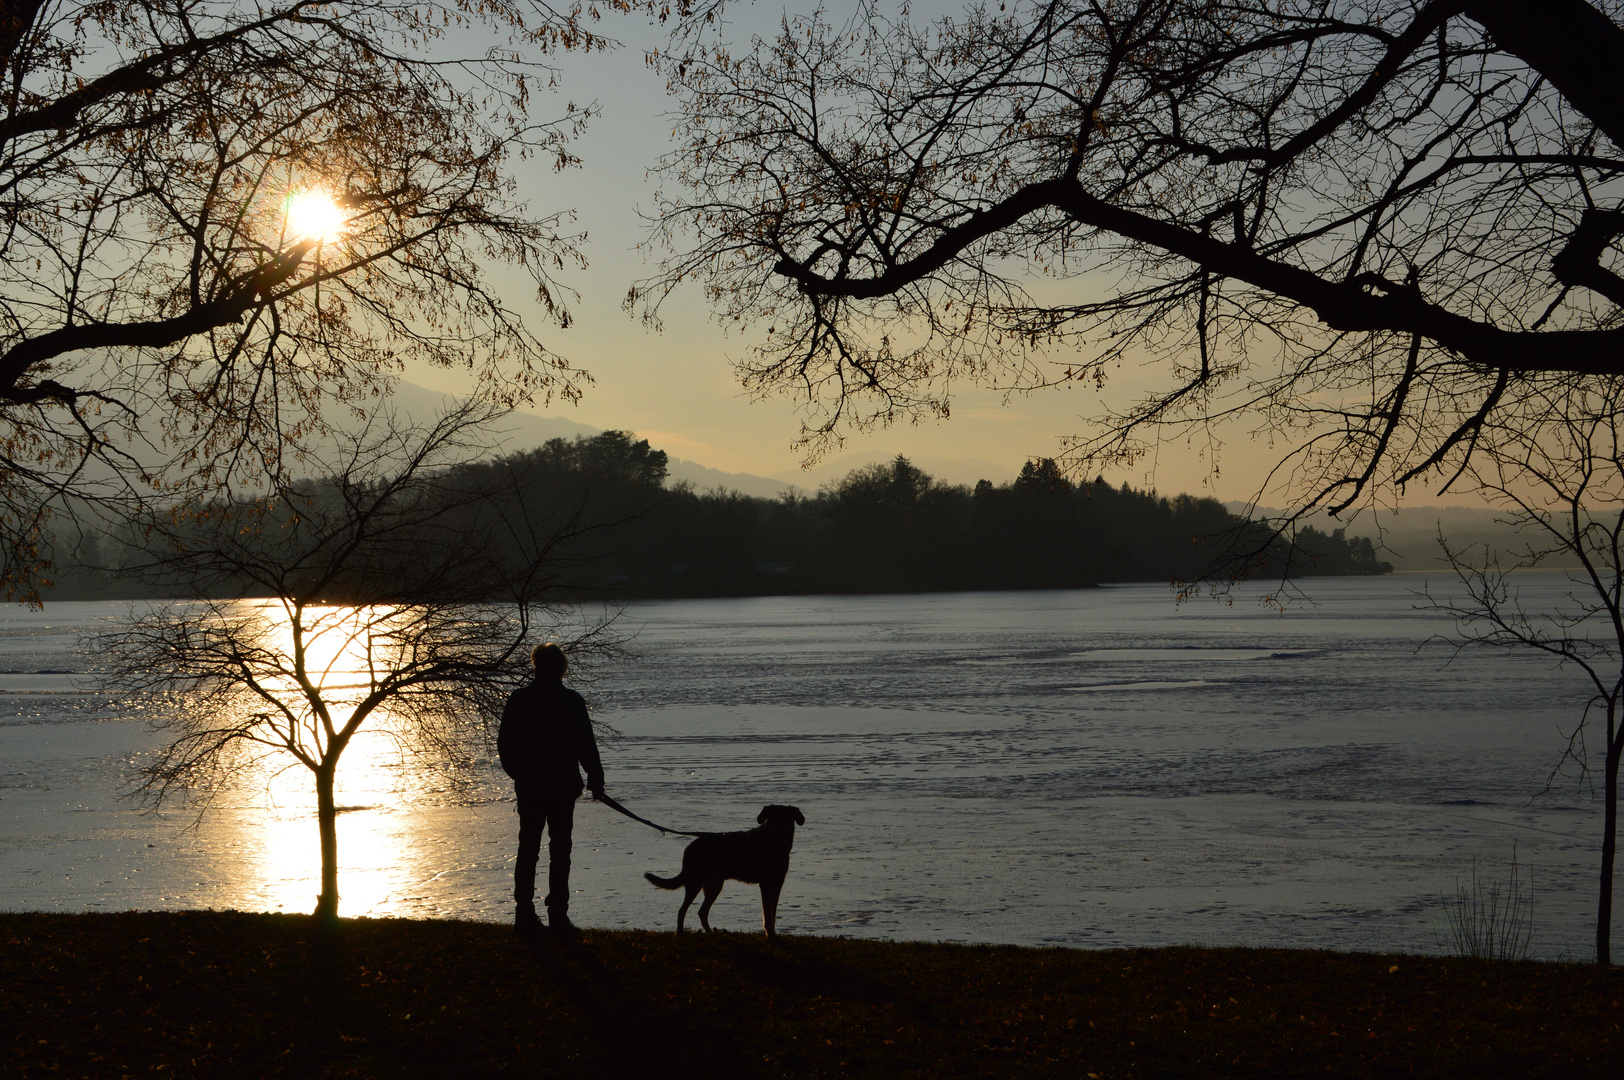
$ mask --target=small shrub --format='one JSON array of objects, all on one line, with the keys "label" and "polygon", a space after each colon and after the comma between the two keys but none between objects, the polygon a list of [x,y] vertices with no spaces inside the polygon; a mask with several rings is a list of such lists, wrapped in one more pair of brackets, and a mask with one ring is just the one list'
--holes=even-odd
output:
[{"label": "small shrub", "polygon": [[1507,881],[1503,885],[1498,882],[1487,883],[1480,877],[1476,857],[1472,863],[1469,887],[1457,880],[1454,897],[1442,897],[1446,917],[1447,939],[1441,944],[1456,956],[1476,958],[1521,960],[1529,957],[1533,922],[1532,886],[1519,863],[1514,843]]}]

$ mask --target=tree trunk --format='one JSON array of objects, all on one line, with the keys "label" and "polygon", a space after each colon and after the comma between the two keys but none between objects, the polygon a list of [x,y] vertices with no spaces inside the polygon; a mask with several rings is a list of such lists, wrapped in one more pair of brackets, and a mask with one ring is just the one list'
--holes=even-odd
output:
[{"label": "tree trunk", "polygon": [[1522,59],[1548,80],[1565,98],[1619,145],[1624,145],[1624,89],[1618,59],[1624,43],[1624,30],[1585,0],[1465,0],[1462,7],[1466,17],[1479,23],[1493,35],[1498,46]]},{"label": "tree trunk", "polygon": [[316,771],[316,780],[321,856],[321,889],[314,914],[319,922],[335,923],[338,916],[339,893],[337,888],[338,870],[337,858],[336,807],[334,788],[335,767],[329,762]]},{"label": "tree trunk", "polygon": [[1596,934],[1596,963],[1605,966],[1610,964],[1610,932],[1612,916],[1613,882],[1617,829],[1618,784],[1621,754],[1624,749],[1624,733],[1620,730],[1615,708],[1609,708],[1604,779],[1604,828],[1601,851],[1600,885]]}]

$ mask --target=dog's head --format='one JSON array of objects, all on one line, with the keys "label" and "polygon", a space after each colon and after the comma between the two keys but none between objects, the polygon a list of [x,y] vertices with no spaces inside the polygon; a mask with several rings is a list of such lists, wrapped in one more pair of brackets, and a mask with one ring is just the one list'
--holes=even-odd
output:
[{"label": "dog's head", "polygon": [[767,805],[762,810],[757,819],[758,825],[766,825],[770,822],[781,823],[787,826],[791,821],[796,825],[805,826],[805,818],[801,811],[794,806],[774,805]]}]

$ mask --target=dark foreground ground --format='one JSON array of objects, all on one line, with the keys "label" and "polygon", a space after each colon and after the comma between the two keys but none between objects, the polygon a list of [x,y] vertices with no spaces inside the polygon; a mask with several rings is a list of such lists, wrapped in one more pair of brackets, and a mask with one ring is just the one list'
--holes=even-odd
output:
[{"label": "dark foreground ground", "polygon": [[0,915],[0,1076],[347,1076],[396,1078],[501,1075],[623,1077],[923,1076],[1118,1077],[1297,1076],[1619,1076],[1624,1067],[1624,973],[1585,966],[1261,950],[1080,951],[885,943],[829,939],[586,931],[575,944],[523,946],[506,927],[475,923],[347,920],[333,938],[321,936],[307,917],[209,912],[100,915]]}]

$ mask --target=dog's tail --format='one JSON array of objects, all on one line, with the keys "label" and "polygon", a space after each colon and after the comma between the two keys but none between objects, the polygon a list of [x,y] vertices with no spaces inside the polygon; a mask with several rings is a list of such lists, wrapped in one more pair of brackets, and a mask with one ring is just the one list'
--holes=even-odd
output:
[{"label": "dog's tail", "polygon": [[670,878],[663,878],[647,871],[644,876],[649,882],[657,887],[668,890],[673,890],[683,886],[683,876],[680,872],[677,876]]}]

